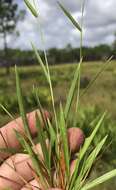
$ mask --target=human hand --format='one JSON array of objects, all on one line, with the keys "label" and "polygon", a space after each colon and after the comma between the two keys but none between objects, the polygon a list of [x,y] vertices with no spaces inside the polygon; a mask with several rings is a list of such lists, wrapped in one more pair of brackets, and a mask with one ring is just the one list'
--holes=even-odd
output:
[{"label": "human hand", "polygon": [[[32,164],[29,155],[20,153],[13,155],[6,153],[0,152],[0,161],[3,162],[0,167],[0,190],[2,190],[8,188],[14,190],[22,190],[31,189],[29,188],[23,188],[24,185],[30,181],[33,180],[31,183],[35,188],[33,186],[33,190],[36,190],[38,186],[37,182],[34,180],[33,179],[33,175],[31,170],[29,166],[29,164]],[[6,148],[13,148],[18,150],[20,148],[20,144],[15,134],[14,129],[24,134],[24,130],[23,123],[21,118],[19,118],[14,121],[12,121],[0,129],[0,147],[1,149]],[[34,138],[35,137],[37,132],[35,124],[36,123],[35,119],[36,121],[35,115],[36,111],[34,111],[26,115],[27,116],[28,122],[32,137]],[[51,117],[50,116],[50,115],[47,111],[43,111],[45,118]],[[41,125],[44,125],[41,118],[39,111],[38,112],[38,113],[40,117]],[[37,148],[40,149],[40,147],[38,144]],[[41,154],[41,149],[40,152]]]},{"label": "human hand", "polygon": [[[34,179],[32,170],[30,166],[32,166],[32,163],[30,158],[28,154],[16,153],[18,154],[13,155],[6,153],[0,153],[0,158],[3,163],[0,167],[0,190],[10,189],[13,190],[36,190],[40,189],[43,190],[39,182]],[[16,137],[14,130],[14,129],[24,134],[24,132],[23,123],[21,118],[16,119],[16,120],[9,123],[0,129],[0,148],[9,148],[20,149],[20,144]],[[70,150],[71,150],[73,154],[75,151],[78,151],[80,144],[81,146],[84,140],[84,136],[81,130],[77,128],[71,128],[69,129],[68,130],[68,138]],[[35,115],[36,111],[34,111],[26,115],[27,116],[28,122],[32,137],[34,138],[35,137],[37,133],[36,126],[35,127],[36,120]],[[74,169],[75,161],[72,161],[70,168],[71,175],[73,173]],[[42,151],[40,146],[39,143],[36,147],[40,155],[41,157],[42,155]],[[50,114],[46,111],[42,112],[44,113],[45,118],[50,118]],[[44,125],[41,118],[41,114],[39,117],[41,122],[41,124],[44,128],[43,124]],[[52,188],[48,190],[62,190],[57,188],[56,188]],[[38,114],[40,114],[39,112],[38,110]]]}]

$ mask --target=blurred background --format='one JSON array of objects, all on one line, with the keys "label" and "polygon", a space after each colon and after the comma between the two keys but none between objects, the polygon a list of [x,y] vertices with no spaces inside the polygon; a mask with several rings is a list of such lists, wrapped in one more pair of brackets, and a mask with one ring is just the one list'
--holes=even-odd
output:
[{"label": "blurred background", "polygon": [[[19,113],[16,91],[14,66],[15,64],[19,66],[20,73],[25,107],[27,112],[37,108],[37,103],[33,93],[33,86],[37,87],[42,106],[51,111],[51,99],[47,83],[43,74],[38,64],[31,47],[31,42],[32,40],[37,47],[43,60],[44,60],[43,48],[46,49],[48,60],[50,67],[51,76],[54,92],[56,107],[58,106],[60,101],[65,102],[67,92],[72,80],[76,66],[80,58],[80,34],[72,25],[64,15],[54,0],[49,1],[45,0],[36,1],[36,4],[40,17],[36,20],[26,8],[24,2],[21,0],[1,0],[0,3],[0,104],[4,106],[14,117],[18,117]],[[81,79],[80,93],[83,92],[89,83],[106,63],[106,60],[113,55],[112,61],[94,84],[80,100],[79,111],[76,125],[84,129],[86,135],[89,134],[94,126],[90,124],[92,120],[105,111],[107,111],[107,115],[100,132],[97,136],[94,143],[97,144],[98,140],[108,133],[109,137],[105,151],[98,160],[95,165],[92,175],[98,175],[112,168],[116,167],[116,97],[116,0],[99,0],[95,1],[91,0],[87,0],[85,6],[83,29],[83,59]],[[62,0],[62,2],[65,6],[81,24],[81,0],[75,0],[71,1],[67,0]],[[0,127],[11,120],[0,105]],[[112,190],[116,189],[116,183],[114,179],[106,184],[102,185],[98,190]],[[73,113],[70,117],[70,125],[72,125],[71,121],[73,117]],[[44,33],[44,40],[42,41],[41,33]]]}]

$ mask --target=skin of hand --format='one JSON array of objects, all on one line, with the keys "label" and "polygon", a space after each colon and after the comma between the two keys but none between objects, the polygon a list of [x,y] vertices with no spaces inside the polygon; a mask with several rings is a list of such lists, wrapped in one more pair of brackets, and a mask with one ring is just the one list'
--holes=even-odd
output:
[{"label": "skin of hand", "polygon": [[[13,155],[6,153],[0,152],[0,161],[2,161],[2,163],[0,167],[0,190],[10,189],[13,190],[44,190],[38,180],[37,182],[33,177],[32,168],[31,170],[32,163],[30,158],[29,155],[20,153]],[[23,123],[21,118],[19,118],[15,120],[0,128],[0,148],[12,148],[19,149],[20,147],[19,141],[17,139],[15,134],[14,129],[24,134],[25,134],[25,129],[24,131]],[[83,131],[79,130],[81,129],[70,128],[67,132],[69,145],[69,149],[73,152],[73,147],[77,147],[78,144],[78,149],[83,144],[84,140],[84,136]],[[41,125],[42,126],[44,127],[44,123],[41,117],[39,110],[36,110],[32,112],[27,114],[27,118],[29,127],[33,138],[36,136],[37,132],[35,124],[36,124],[36,113],[38,113]],[[33,150],[38,152],[41,157],[42,160],[43,158],[42,150],[40,144],[37,144],[33,149]],[[71,176],[74,171],[76,161],[72,161],[70,167]],[[48,119],[47,118],[51,119],[51,115],[45,110],[43,110],[44,119]],[[57,188],[51,188],[48,190],[61,190],[63,189]],[[46,143],[49,148],[49,143],[47,139]],[[73,145],[72,142],[72,136],[76,136],[73,139]],[[78,131],[77,135],[72,133],[76,133],[75,130]]]},{"label": "skin of hand", "polygon": [[[28,165],[32,165],[31,160],[29,157],[29,155],[19,153],[14,155],[13,155],[6,153],[0,152],[0,161],[5,161],[1,164],[0,169],[0,190],[4,190],[5,188],[9,188],[13,190],[15,190],[28,189],[25,187],[23,188],[24,185],[28,182],[33,185],[33,190],[39,189],[37,185],[39,184],[34,180],[33,179],[33,174],[31,169]],[[12,121],[0,129],[0,148],[12,148],[19,149],[20,147],[20,145],[17,139],[15,134],[14,129],[24,134],[25,133],[24,130],[23,123],[21,118],[19,118],[14,121]],[[36,116],[36,112],[37,112],[40,118],[41,125],[44,127],[44,124],[41,118],[41,116],[39,110],[37,110],[27,114],[27,118],[32,137],[35,137],[37,132],[35,124]],[[43,110],[43,114],[45,118],[46,119],[51,117],[49,113],[45,110]],[[37,150],[42,157],[42,151],[40,146],[39,143],[36,147]],[[32,182],[29,181],[33,180],[32,181]],[[29,187],[28,190],[30,189]]]}]

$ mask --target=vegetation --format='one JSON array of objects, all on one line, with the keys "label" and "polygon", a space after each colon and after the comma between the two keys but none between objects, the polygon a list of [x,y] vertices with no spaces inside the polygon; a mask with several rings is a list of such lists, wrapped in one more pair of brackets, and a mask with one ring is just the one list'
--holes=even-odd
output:
[{"label": "vegetation", "polygon": [[[0,36],[3,40],[4,57],[6,61],[6,57],[8,56],[8,48],[7,37],[8,35],[13,33],[13,35],[16,28],[16,25],[19,20],[23,18],[23,17],[25,12],[21,10],[19,12],[18,8],[18,4],[16,3],[12,0],[8,1],[4,0],[1,0],[0,3]],[[9,65],[7,65],[7,74],[9,74]]]},{"label": "vegetation", "polygon": [[[116,97],[115,92],[115,82],[116,70],[116,66],[115,62],[111,62],[106,69],[91,88],[88,91],[80,100],[81,107],[92,107],[97,106],[102,111],[107,110],[112,119],[114,120],[116,116],[116,110],[114,102]],[[49,93],[48,86],[44,76],[40,67],[36,66],[32,67],[19,67],[21,77],[23,93],[26,105],[27,112],[36,107],[36,102],[33,96],[33,85],[37,87],[40,98],[44,107],[49,107],[51,100]],[[58,105],[60,100],[63,102],[65,102],[67,90],[73,77],[73,75],[76,65],[74,64],[67,64],[69,65],[51,66],[50,68],[52,81],[54,90],[55,98],[56,105]],[[7,107],[8,110],[14,114],[18,112],[18,104],[16,95],[15,90],[16,92],[15,83],[15,75],[14,70],[12,67],[10,76],[5,76],[5,69],[1,67],[0,74],[0,103]],[[101,62],[94,62],[86,63],[86,62],[82,64],[81,88],[80,92],[83,92],[85,88],[92,79],[98,72],[102,66]],[[4,117],[4,113],[2,109],[0,109],[0,126],[8,121],[8,116]]]},{"label": "vegetation", "polygon": [[[61,64],[74,63],[80,60],[80,48],[75,48],[68,44],[67,46],[61,49],[53,48],[47,50],[47,54],[48,60],[50,65]],[[93,47],[83,47],[83,57],[84,61],[88,62],[89,61],[99,61],[103,60],[103,61],[112,55],[114,55],[113,59],[115,60],[116,58],[116,52],[115,41],[112,46],[111,46],[104,44]],[[14,64],[21,65],[33,65],[31,64],[37,65],[37,62],[32,50],[28,50],[12,49],[8,49],[9,60],[10,60],[12,67]],[[5,52],[0,51],[1,62],[0,64],[3,66],[2,62],[3,58],[3,53]],[[41,50],[40,53],[42,60],[44,60],[43,52]]]}]

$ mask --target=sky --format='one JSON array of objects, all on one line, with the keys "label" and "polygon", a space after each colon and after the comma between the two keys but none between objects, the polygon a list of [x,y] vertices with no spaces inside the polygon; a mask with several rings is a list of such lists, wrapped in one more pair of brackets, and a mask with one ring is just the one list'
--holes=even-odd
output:
[{"label": "sky", "polygon": [[[36,0],[38,6],[39,18],[35,19],[27,9],[23,1],[24,0],[15,0],[19,5],[19,9],[26,9],[26,15],[25,20],[18,23],[17,28],[20,33],[20,37],[16,38],[15,36],[11,37],[8,37],[9,46],[12,46],[13,48],[30,49],[31,47],[30,42],[33,41],[39,49],[44,47],[47,48],[56,47],[61,48],[65,47],[69,43],[74,47],[79,47],[80,43],[80,33],[65,16],[59,7],[56,0]],[[111,44],[114,39],[114,34],[116,30],[116,0],[86,0],[84,16],[83,31],[83,46],[93,46],[106,43],[107,44]],[[79,23],[81,22],[81,4],[82,0],[59,0],[70,12]],[[42,39],[41,35],[42,33],[44,37]]]}]

